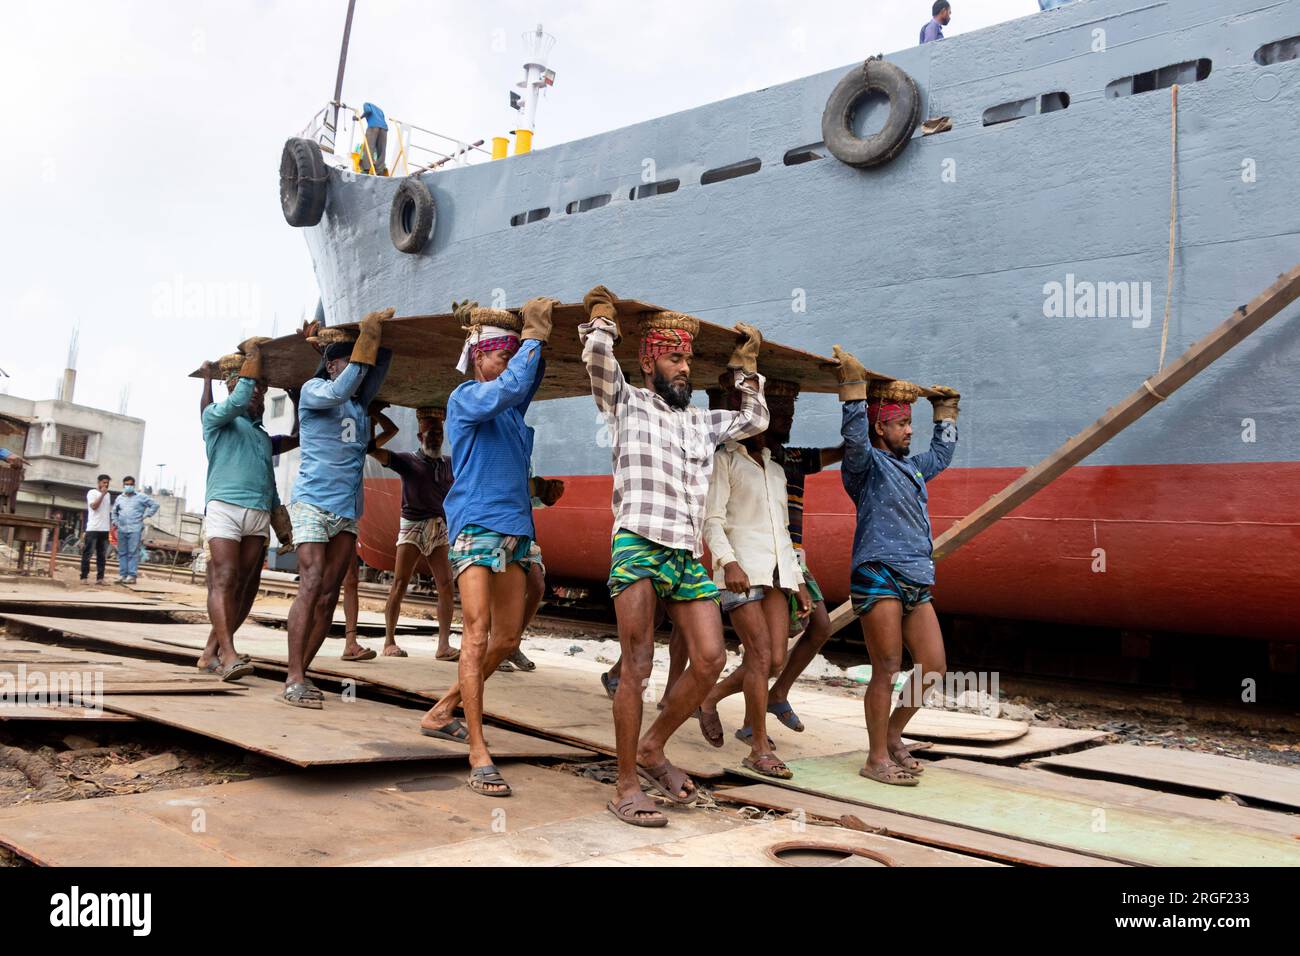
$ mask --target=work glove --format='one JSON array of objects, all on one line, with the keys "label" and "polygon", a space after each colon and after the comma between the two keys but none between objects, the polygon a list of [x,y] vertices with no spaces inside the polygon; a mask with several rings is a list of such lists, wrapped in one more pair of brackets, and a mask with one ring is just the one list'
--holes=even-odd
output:
[{"label": "work glove", "polygon": [[932,391],[940,394],[929,397],[933,411],[933,418],[934,422],[947,421],[956,422],[958,417],[960,394],[953,388],[937,384],[930,387]]},{"label": "work glove", "polygon": [[734,328],[738,334],[738,341],[727,364],[728,369],[740,369],[747,375],[756,375],[758,355],[762,342],[762,336],[758,329],[745,323],[737,323]]},{"label": "work glove", "polygon": [[349,362],[372,366],[376,365],[382,334],[382,323],[393,317],[395,311],[392,307],[367,314],[361,322],[358,336],[353,346]]},{"label": "work glove", "polygon": [[546,297],[536,297],[525,303],[522,309],[523,325],[521,336],[522,340],[535,340],[546,343],[552,330],[552,310],[557,301]]},{"label": "work glove", "polygon": [[239,372],[240,378],[250,378],[258,382],[262,377],[262,363],[261,344],[272,341],[271,337],[259,336],[254,336],[240,343],[237,350],[246,356]]},{"label": "work glove", "polygon": [[280,553],[291,551],[294,547],[291,521],[286,507],[281,503],[272,510],[270,518],[270,524],[280,544]]},{"label": "work glove", "polygon": [[833,348],[834,368],[839,386],[839,401],[844,402],[865,400],[867,395],[867,372],[865,366],[850,353],[842,349],[837,343]]},{"label": "work glove", "polygon": [[615,295],[606,287],[602,285],[596,285],[584,296],[583,303],[590,318],[602,318],[611,322],[614,326],[613,334],[616,341],[621,340],[621,331],[618,324]]}]

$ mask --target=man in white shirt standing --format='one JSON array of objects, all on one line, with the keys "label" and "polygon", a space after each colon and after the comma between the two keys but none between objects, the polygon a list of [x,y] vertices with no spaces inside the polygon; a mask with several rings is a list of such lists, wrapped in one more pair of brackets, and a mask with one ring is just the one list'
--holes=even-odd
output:
[{"label": "man in white shirt standing", "polygon": [[87,583],[92,549],[96,555],[97,575],[95,584],[103,585],[110,524],[111,496],[109,492],[110,475],[100,474],[97,479],[97,487],[89,490],[86,495],[88,512],[86,521],[80,571],[80,582]]},{"label": "man in white shirt standing", "polygon": [[[752,732],[746,741],[752,748],[742,765],[764,776],[787,779],[794,775],[775,754],[766,730],[768,681],[783,670],[790,631],[790,594],[797,594],[800,617],[807,617],[812,607],[789,531],[785,468],[772,460],[765,433],[741,441],[729,440],[715,453],[702,534],[712,556],[715,582],[721,590],[721,603],[744,646],[744,664],[712,689],[697,712],[702,733],[711,745],[721,747],[724,741],[722,725],[716,707],[720,700],[743,689],[746,705],[746,725]],[[729,391],[730,405],[739,405],[733,388]]]}]

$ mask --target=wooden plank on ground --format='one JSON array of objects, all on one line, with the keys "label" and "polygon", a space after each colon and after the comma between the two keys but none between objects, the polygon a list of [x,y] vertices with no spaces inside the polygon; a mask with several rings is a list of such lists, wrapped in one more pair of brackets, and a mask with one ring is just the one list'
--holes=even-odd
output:
[{"label": "wooden plank on ground", "polygon": [[[918,787],[902,787],[880,784],[858,776],[866,756],[864,752],[806,759],[783,759],[794,773],[793,780],[775,782],[735,765],[731,771],[755,780],[842,800],[1118,861],[1157,866],[1300,866],[1300,824],[1282,815],[1198,799],[1161,794],[1162,802],[1151,801],[1139,789],[1111,783],[1105,796],[1041,785],[1041,779],[1054,774],[954,759],[929,764]],[[1058,777],[1070,783],[1099,783]]]},{"label": "wooden plank on ground", "polygon": [[100,692],[118,694],[227,693],[241,690],[237,684],[223,682],[212,674],[203,674],[192,668],[152,660],[122,657],[110,654],[82,650],[70,654],[63,648],[5,638],[0,640],[0,704],[13,703],[19,697],[26,701],[34,694],[40,694],[40,705],[53,704],[66,697],[72,688],[90,693]]},{"label": "wooden plank on ground", "polygon": [[[462,768],[396,767],[331,768],[303,771],[216,786],[205,786],[0,809],[0,843],[35,863],[58,866],[318,866],[353,865],[475,840],[504,845],[538,827],[574,820],[585,820],[583,841],[553,848],[561,861],[579,859],[591,850],[627,848],[629,837],[637,843],[670,838],[664,831],[638,830],[621,823],[602,809],[613,788],[563,772],[514,762],[501,769],[516,791],[508,801],[486,799],[467,790]],[[507,832],[500,832],[500,807],[506,807]],[[720,815],[688,810],[703,821]],[[526,853],[507,862],[533,863]]]},{"label": "wooden plank on ground", "polygon": [[[451,390],[465,379],[454,369],[466,335],[450,313],[396,317],[384,324],[382,344],[395,350],[392,365],[378,398],[395,405],[412,407],[444,403]],[[587,318],[582,303],[556,305],[552,312],[554,329],[546,348],[547,373],[537,392],[537,400],[590,395],[590,384],[582,359],[577,326]],[[764,341],[759,358],[759,371],[769,378],[797,381],[804,391],[831,393],[837,389],[835,378],[822,366],[828,358],[791,347]],[[279,387],[298,386],[315,374],[320,355],[296,333],[278,338],[262,346],[264,370],[270,384]],[[737,338],[734,329],[703,321],[694,347],[693,374],[696,385],[715,383],[726,367]],[[643,312],[660,308],[635,300],[621,300],[617,305],[623,338],[616,352],[629,380],[639,383],[637,318]],[[869,371],[868,376],[888,380],[891,376]],[[356,330],[355,322],[339,327]]]},{"label": "wooden plank on ground", "polygon": [[1032,766],[1068,773],[1078,772],[1105,777],[1176,785],[1217,795],[1227,793],[1251,799],[1300,809],[1300,769],[1278,766],[1207,753],[1123,744],[1115,744],[1070,754],[1048,757],[1034,761]]},{"label": "wooden plank on ground", "polygon": [[[259,622],[287,625],[289,612],[287,607],[260,607],[255,605],[250,614],[250,618]],[[395,633],[422,633],[437,632],[437,621],[408,617],[399,617]],[[358,627],[382,631],[386,626],[384,616],[378,612],[366,611],[358,611]],[[332,624],[342,628],[347,621],[341,608],[335,612]]]},{"label": "wooden plank on ground", "polygon": [[[104,708],[196,733],[300,766],[437,759],[467,760],[468,745],[422,736],[418,730],[422,710],[359,698],[348,701],[329,694],[322,711],[288,706],[278,699],[284,687],[281,682],[252,677],[240,680],[249,693],[235,697],[220,696],[104,695]],[[592,756],[588,751],[493,727],[486,730],[486,739],[495,757],[504,758],[550,757],[581,760]]]},{"label": "wooden plank on ground", "polygon": [[[611,705],[599,682],[598,673],[568,665],[563,655],[538,656],[538,671],[493,674],[485,688],[485,714],[491,720],[589,750],[612,755],[615,751]],[[345,662],[327,650],[316,658],[309,672],[318,677],[350,679],[434,701],[457,679],[458,666],[412,648],[410,658],[379,658],[364,662]],[[133,625],[5,615],[5,619],[34,628],[53,628],[62,633],[123,646],[166,652],[166,647],[199,649],[207,638],[207,628],[200,625]],[[853,707],[859,708],[856,722],[827,719],[800,698],[798,704],[807,730],[795,735],[772,723],[783,758],[839,753],[860,745],[866,737],[860,714],[861,702],[851,698],[827,707],[829,712],[844,719]],[[695,721],[690,719],[669,742],[668,755],[673,762],[695,776],[720,777],[728,763],[738,764],[749,750],[731,734],[743,721],[743,700],[739,694],[723,702],[720,711],[727,733],[722,748],[715,749],[704,740]],[[976,715],[923,711],[913,722],[923,729],[949,736],[980,737],[989,726],[991,739],[1002,740],[1024,735],[1027,725],[1011,721],[996,721]],[[284,633],[262,628],[246,636],[242,628],[236,646],[259,662],[284,667],[287,660]],[[655,714],[653,704],[645,705],[645,727]],[[167,642],[161,649],[154,641]]]},{"label": "wooden plank on ground", "polygon": [[[968,743],[935,740],[922,753],[927,756],[962,757],[984,760],[1004,761],[1019,760],[1030,756],[1060,751],[1109,736],[1107,731],[1031,726],[1025,735],[1012,741],[999,743]],[[912,736],[910,729],[906,741]]]},{"label": "wooden plank on ground", "polygon": [[859,824],[883,835],[925,844],[943,849],[986,857],[1006,863],[1033,866],[1062,866],[1111,867],[1125,864],[1068,851],[1015,840],[1011,838],[892,812],[767,784],[755,784],[713,792],[719,802],[785,812],[800,811],[810,818],[839,822],[849,816]]},{"label": "wooden plank on ground", "polygon": [[107,723],[135,723],[137,719],[129,715],[71,705],[40,706],[30,705],[0,705],[0,721],[89,721]]}]

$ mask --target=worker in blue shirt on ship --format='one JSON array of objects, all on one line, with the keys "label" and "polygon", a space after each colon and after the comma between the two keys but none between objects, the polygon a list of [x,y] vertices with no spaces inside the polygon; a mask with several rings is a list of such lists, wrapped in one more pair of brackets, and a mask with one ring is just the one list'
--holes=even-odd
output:
[{"label": "worker in blue shirt on ship", "polygon": [[949,25],[951,18],[951,8],[949,0],[935,0],[932,9],[932,19],[923,26],[920,32],[919,42],[923,44],[944,39],[943,27]]},{"label": "worker in blue shirt on ship", "polygon": [[386,140],[388,128],[384,112],[374,104],[366,102],[360,112],[354,112],[354,116],[357,121],[365,120],[367,127],[365,134],[365,146],[362,151],[362,170],[372,175],[387,176],[388,172],[386,165]]},{"label": "worker in blue shirt on ship", "polygon": [[324,329],[319,338],[326,341],[318,374],[303,385],[298,404],[300,463],[288,508],[299,568],[299,591],[290,609],[288,623],[288,668],[282,700],[290,705],[318,709],[323,706],[323,693],[306,678],[306,671],[329,631],[348,563],[355,560],[358,521],[363,509],[363,466],[371,431],[367,409],[384,382],[393,355],[389,349],[380,347],[383,322],[394,314],[392,308],[366,315],[354,340],[340,330]]},{"label": "worker in blue shirt on ship", "polygon": [[[843,459],[841,481],[856,507],[850,588],[853,611],[859,619],[873,670],[865,701],[870,753],[860,775],[886,784],[916,786],[923,768],[902,742],[902,731],[937,681],[941,693],[946,662],[942,636],[930,593],[935,580],[927,484],[950,465],[957,441],[958,392],[940,385],[929,389],[935,427],[929,450],[909,456],[912,428],[912,402],[923,392],[919,386],[899,381],[874,381],[869,391],[865,367],[836,344],[834,351],[842,412]],[[904,645],[913,661],[912,677],[897,708],[890,712],[895,674],[900,672]]]},{"label": "worker in blue shirt on ship", "polygon": [[134,477],[128,476],[123,479],[123,491],[114,502],[111,512],[112,525],[117,529],[117,550],[119,565],[119,584],[136,584],[144,523],[146,519],[158,513],[160,507],[152,498],[136,489]]},{"label": "worker in blue shirt on ship", "polygon": [[[452,451],[453,484],[444,501],[450,546],[449,558],[460,596],[463,626],[457,681],[421,720],[421,734],[469,744],[470,789],[489,797],[508,797],[512,793],[486,746],[482,726],[484,680],[517,650],[525,626],[529,571],[541,558],[532,548],[535,535],[530,468],[534,434],[524,417],[546,371],[541,349],[551,334],[553,299],[535,298],[524,305],[521,317],[505,310],[479,308],[476,303],[455,303],[454,311],[468,333],[457,369],[474,377],[454,389],[447,402],[446,428]],[[457,704],[463,707],[464,723],[454,717]]]}]

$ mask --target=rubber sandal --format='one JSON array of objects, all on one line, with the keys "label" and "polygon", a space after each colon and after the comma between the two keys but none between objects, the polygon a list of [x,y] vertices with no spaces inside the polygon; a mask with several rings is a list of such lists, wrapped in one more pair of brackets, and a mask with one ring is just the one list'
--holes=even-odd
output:
[{"label": "rubber sandal", "polygon": [[919,785],[919,780],[896,764],[891,764],[891,766],[882,770],[878,770],[868,765],[859,770],[859,775],[868,779],[885,784],[910,787]]},{"label": "rubber sandal", "polygon": [[743,766],[762,776],[778,779],[791,779],[794,775],[774,753],[767,753],[755,758],[747,756],[741,761]]},{"label": "rubber sandal", "polygon": [[497,672],[514,672],[516,669],[511,663],[508,658],[501,661],[497,668]]},{"label": "rubber sandal", "polygon": [[324,693],[309,677],[305,677],[303,683],[306,689],[305,695],[324,700]]},{"label": "rubber sandal", "polygon": [[[471,790],[482,795],[490,797],[509,797],[513,792],[493,763],[482,767],[472,768],[467,782]],[[505,790],[492,790],[484,789],[485,785],[499,785],[504,786]]]},{"label": "rubber sandal", "polygon": [[[652,768],[637,764],[637,775],[657,793],[676,804],[687,805],[693,802],[696,796],[696,788],[689,776],[667,761]],[[679,790],[687,791],[685,798],[677,796]]]},{"label": "rubber sandal", "polygon": [[422,726],[420,728],[420,734],[427,736],[459,743],[465,743],[468,739],[468,731],[459,720],[454,719],[437,730],[431,730]]},{"label": "rubber sandal", "polygon": [[[669,823],[667,818],[644,793],[639,792],[618,802],[612,800],[607,803],[607,809],[621,821],[637,827],[655,828],[664,827]],[[641,816],[637,814],[652,814],[649,816]]]},{"label": "rubber sandal", "polygon": [[708,743],[715,748],[720,748],[724,745],[725,737],[720,717],[716,710],[711,713],[705,712],[701,706],[694,715],[698,719],[701,732]]},{"label": "rubber sandal", "polygon": [[218,674],[221,666],[218,658],[214,657],[207,665],[200,665],[196,663],[196,667],[200,672],[205,673]]},{"label": "rubber sandal", "polygon": [[607,695],[610,699],[614,698],[621,679],[617,677],[611,677],[608,672],[601,673],[601,682]]},{"label": "rubber sandal", "polygon": [[446,657],[437,656],[435,655],[436,660],[449,663],[458,662],[460,655],[460,648],[452,648],[451,655]]},{"label": "rubber sandal", "polygon": [[805,727],[787,700],[768,704],[767,712],[777,718],[784,727],[796,732],[803,732]]},{"label": "rubber sandal", "polygon": [[[748,726],[743,726],[734,733],[735,738],[748,746],[752,746],[752,740],[753,734],[752,729]],[[768,735],[767,743],[769,751],[775,751],[776,747],[775,743],[772,738]]]},{"label": "rubber sandal", "polygon": [[363,648],[361,652],[356,654],[351,655],[345,654],[341,655],[341,660],[345,661],[356,662],[368,661],[373,659],[377,656],[377,652],[369,648]]},{"label": "rubber sandal", "polygon": [[536,670],[536,664],[524,655],[521,649],[517,649],[507,658],[516,669],[526,672],[530,672]]},{"label": "rubber sandal", "polygon": [[254,666],[249,662],[237,659],[228,666],[222,666],[212,672],[224,682],[234,682],[244,677],[254,673]]},{"label": "rubber sandal", "polygon": [[277,699],[290,706],[312,709],[323,709],[323,696],[313,696],[305,683],[297,682],[286,686],[282,694],[277,695]]},{"label": "rubber sandal", "polygon": [[924,772],[924,766],[914,757],[910,754],[909,749],[905,746],[900,748],[890,748],[888,752],[892,761],[911,774],[919,774]]}]

